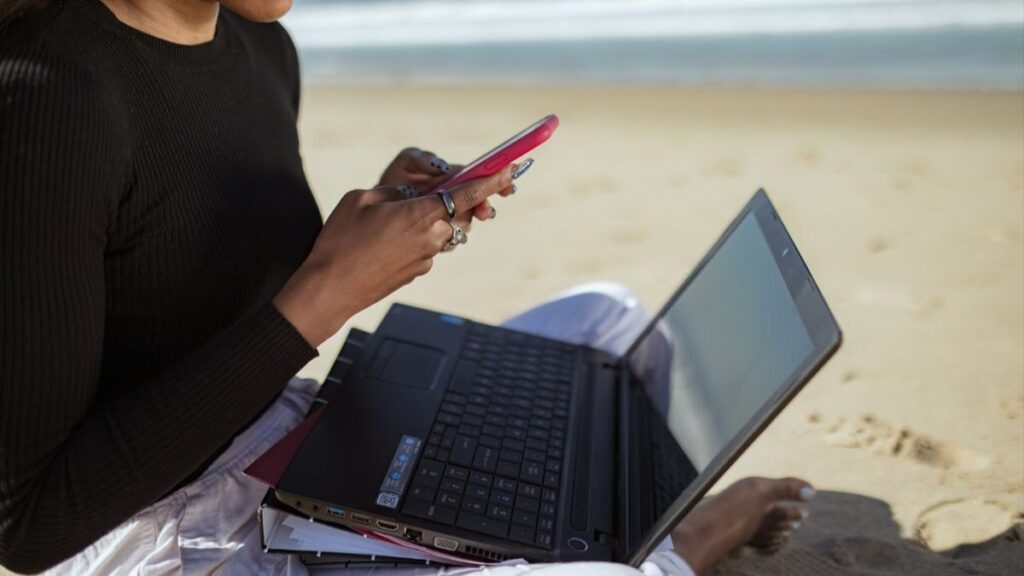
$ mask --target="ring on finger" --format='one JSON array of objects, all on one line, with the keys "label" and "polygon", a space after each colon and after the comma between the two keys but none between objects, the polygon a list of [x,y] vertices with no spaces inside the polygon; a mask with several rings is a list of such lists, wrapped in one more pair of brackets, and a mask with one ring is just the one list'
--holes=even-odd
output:
[{"label": "ring on finger", "polygon": [[456,206],[454,201],[448,191],[443,188],[436,193],[441,200],[445,208],[450,223],[456,216]]},{"label": "ring on finger", "polygon": [[448,222],[452,229],[452,237],[442,250],[443,251],[450,251],[461,244],[465,244],[468,240],[468,236],[462,228],[452,220]]}]

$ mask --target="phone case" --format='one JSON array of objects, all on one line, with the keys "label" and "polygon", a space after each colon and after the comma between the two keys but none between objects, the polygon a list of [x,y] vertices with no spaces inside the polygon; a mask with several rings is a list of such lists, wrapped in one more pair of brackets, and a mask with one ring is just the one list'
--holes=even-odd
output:
[{"label": "phone case", "polygon": [[431,189],[424,191],[423,194],[430,194],[442,188],[447,189],[453,188],[468,181],[492,175],[548,140],[560,123],[557,115],[551,114],[541,119],[503,143],[466,166],[452,177]]}]

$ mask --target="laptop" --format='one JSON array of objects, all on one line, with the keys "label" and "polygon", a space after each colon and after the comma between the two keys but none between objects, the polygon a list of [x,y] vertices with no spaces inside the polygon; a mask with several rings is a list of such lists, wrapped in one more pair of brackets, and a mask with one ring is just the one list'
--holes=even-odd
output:
[{"label": "laptop", "polygon": [[623,356],[400,304],[393,305],[276,486],[276,498],[310,516],[486,561],[524,558],[533,561],[601,560],[639,565],[839,347],[842,333],[766,192],[759,190]]}]

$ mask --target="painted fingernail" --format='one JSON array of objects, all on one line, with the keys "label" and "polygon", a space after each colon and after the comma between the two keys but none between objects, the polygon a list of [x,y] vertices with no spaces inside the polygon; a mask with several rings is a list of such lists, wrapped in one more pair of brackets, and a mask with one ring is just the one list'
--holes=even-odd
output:
[{"label": "painted fingernail", "polygon": [[451,170],[451,166],[444,160],[439,158],[435,158],[435,159],[432,163],[435,167],[445,172],[449,172]]},{"label": "painted fingernail", "polygon": [[511,176],[513,180],[517,179],[526,173],[535,161],[531,158],[527,158],[527,159],[513,167],[513,172]]},{"label": "painted fingernail", "polygon": [[815,493],[814,489],[807,486],[805,486],[799,489],[799,496],[800,500],[805,501],[809,501],[814,497]]},{"label": "painted fingernail", "polygon": [[418,196],[418,189],[414,186],[402,185],[397,187],[397,190],[406,197],[411,198]]},{"label": "painted fingernail", "polygon": [[490,213],[490,219],[492,219],[496,218],[496,207],[495,209],[492,205]]},{"label": "painted fingernail", "polygon": [[512,184],[511,189],[511,194],[515,194],[517,191],[517,186],[516,184]]}]

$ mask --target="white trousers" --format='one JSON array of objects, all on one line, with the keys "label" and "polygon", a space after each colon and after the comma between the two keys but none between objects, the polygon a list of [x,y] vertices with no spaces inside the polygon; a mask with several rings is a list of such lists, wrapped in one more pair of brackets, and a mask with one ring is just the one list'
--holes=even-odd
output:
[{"label": "white trousers", "polygon": [[[317,381],[294,378],[277,401],[257,421],[235,438],[230,447],[196,480],[140,512],[72,558],[50,570],[55,574],[94,575],[134,574],[271,574],[306,576],[309,572],[295,556],[267,554],[261,550],[256,513],[267,487],[243,474],[242,470],[303,419],[317,391]],[[648,321],[650,317],[628,289],[608,282],[582,285],[508,320],[504,326],[540,335],[601,348],[617,355],[623,354]],[[607,563],[541,564],[477,568],[330,569],[329,573],[416,576],[434,575],[483,576],[570,576],[582,574],[598,576],[693,576],[692,570],[672,550],[668,540],[638,570],[624,565]]]}]

